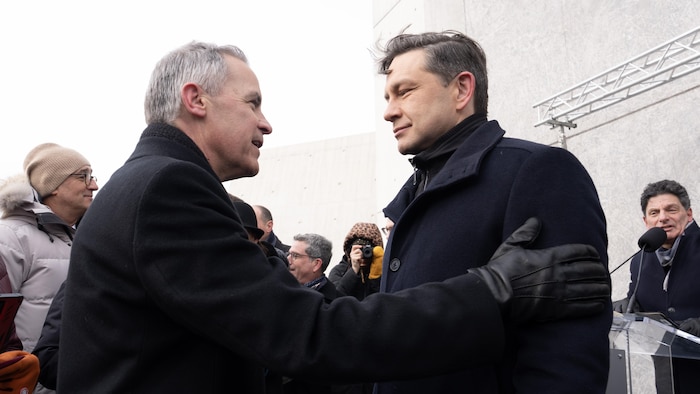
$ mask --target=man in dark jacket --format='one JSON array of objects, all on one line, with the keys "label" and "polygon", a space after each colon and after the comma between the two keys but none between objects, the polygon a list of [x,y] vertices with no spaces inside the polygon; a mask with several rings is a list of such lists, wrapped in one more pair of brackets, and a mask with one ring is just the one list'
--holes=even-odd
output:
[{"label": "man in dark jacket", "polygon": [[[400,154],[415,155],[411,160],[415,171],[383,213],[394,222],[385,253],[381,292],[394,293],[430,282],[445,280],[486,263],[502,241],[529,216],[538,216],[542,222],[542,231],[533,245],[543,247],[575,242],[594,245],[607,267],[606,221],[592,180],[577,159],[565,150],[505,137],[497,121],[487,121],[488,90],[486,58],[478,43],[458,32],[399,35],[388,42],[380,62],[380,74],[386,74],[385,97],[388,103],[383,118],[392,123]],[[437,377],[377,383],[377,393],[603,393],[606,388],[609,360],[608,336],[612,318],[609,299],[603,312],[589,317],[517,326],[510,324],[505,325],[506,347],[494,351],[496,358],[474,366],[466,366]]]},{"label": "man in dark jacket", "polygon": [[289,270],[301,285],[318,291],[323,294],[328,303],[339,296],[335,285],[328,279],[324,273],[328,266],[332,255],[332,242],[319,234],[309,233],[295,235],[292,244],[287,255]]},{"label": "man in dark jacket", "polygon": [[260,239],[267,242],[286,253],[290,250],[290,245],[284,244],[276,235],[273,230],[274,222],[271,211],[263,205],[254,205],[253,207],[255,211],[259,228],[263,230],[264,234]]},{"label": "man in dark jacket", "polygon": [[[630,267],[631,278],[627,299],[636,293],[633,310],[643,312],[660,312],[674,321],[680,323],[680,328],[696,336],[700,336],[700,287],[697,282],[700,277],[700,229],[694,220],[690,198],[685,188],[674,180],[662,180],[647,185],[641,195],[641,207],[646,228],[658,227],[663,228],[668,238],[657,251],[638,253],[632,260]],[[700,388],[700,362],[692,359],[672,358],[672,369],[668,358],[660,357],[655,359],[657,392],[661,394],[670,393],[696,393]],[[670,379],[673,375],[673,387]]]},{"label": "man in dark jacket", "polygon": [[[610,284],[597,252],[590,245],[574,244],[544,249],[527,249],[523,246],[538,238],[539,220],[529,219],[504,243],[487,266],[463,271],[463,275],[394,294],[376,294],[362,301],[342,296],[327,304],[320,292],[301,286],[278,256],[266,257],[259,246],[250,241],[237,212],[222,182],[258,173],[259,148],[272,129],[261,110],[261,91],[256,77],[239,47],[192,42],[166,55],[155,67],[145,98],[146,127],[132,155],[101,189],[77,230],[65,292],[59,351],[58,391],[64,393],[221,392],[264,393],[266,369],[295,378],[344,382],[426,377],[498,360],[505,345],[505,329],[512,325],[600,313],[609,298]],[[469,254],[461,254],[459,261],[470,260]]]}]

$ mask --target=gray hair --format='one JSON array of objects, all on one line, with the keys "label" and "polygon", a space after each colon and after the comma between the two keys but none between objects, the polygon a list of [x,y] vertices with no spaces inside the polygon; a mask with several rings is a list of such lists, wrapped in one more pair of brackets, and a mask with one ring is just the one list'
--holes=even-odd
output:
[{"label": "gray hair", "polygon": [[229,55],[248,63],[246,56],[240,48],[231,45],[219,46],[212,44],[193,41],[169,53],[158,62],[151,76],[144,102],[145,119],[147,124],[160,123],[172,124],[179,114],[182,104],[180,90],[186,83],[193,82],[200,86],[203,90],[212,95],[220,94],[227,77],[228,69],[224,55]]},{"label": "gray hair", "polygon": [[297,234],[292,238],[296,241],[308,243],[305,253],[311,257],[316,258],[321,258],[322,262],[322,271],[326,270],[330,263],[332,255],[332,242],[326,238],[318,234],[310,233],[303,234]]}]

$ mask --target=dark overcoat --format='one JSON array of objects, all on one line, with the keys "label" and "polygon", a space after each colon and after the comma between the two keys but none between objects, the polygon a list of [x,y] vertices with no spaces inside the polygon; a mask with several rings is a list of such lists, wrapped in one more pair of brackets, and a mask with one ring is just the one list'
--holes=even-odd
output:
[{"label": "dark overcoat", "polygon": [[[486,264],[499,245],[532,215],[541,219],[543,229],[531,248],[542,248],[569,243],[593,244],[607,266],[607,245],[606,222],[594,184],[581,163],[567,150],[504,137],[504,132],[496,121],[490,121],[477,128],[454,153],[421,194],[414,198],[416,187],[412,176],[383,212],[395,222],[384,257],[381,291],[391,293],[459,275],[468,269]],[[604,312],[587,318],[507,328],[507,348],[493,350],[499,359],[495,362],[486,361],[478,368],[464,368],[458,372],[433,378],[377,384],[378,393],[445,393],[604,393],[606,386],[609,361],[608,335],[612,320],[611,303]],[[481,305],[482,299],[473,298],[474,305]]]},{"label": "dark overcoat", "polygon": [[76,233],[66,287],[59,350],[58,392],[67,393],[263,393],[265,367],[294,378],[338,381],[376,381],[450,372],[467,365],[493,361],[502,350],[504,328],[497,303],[475,275],[468,275],[396,294],[373,295],[361,302],[352,297],[341,297],[326,305],[321,293],[301,286],[278,257],[267,259],[259,247],[250,241],[228,194],[201,151],[183,132],[168,125],[150,125],[143,133],[132,155],[99,191]]},{"label": "dark overcoat", "polygon": [[[630,265],[630,275],[631,279],[628,292],[628,299],[637,287],[636,299],[641,310],[645,312],[662,312],[668,317],[677,322],[690,318],[700,318],[700,229],[695,221],[686,228],[680,241],[669,272],[667,290],[663,290],[663,284],[666,274],[654,252],[642,252],[634,256]],[[639,272],[640,260],[643,253],[643,258],[641,276]],[[641,277],[637,285],[637,276]]]},{"label": "dark overcoat", "polygon": [[[695,221],[686,228],[680,241],[668,275],[667,289],[663,290],[663,284],[666,274],[657,257],[655,252],[641,252],[634,256],[630,265],[630,274],[631,279],[628,294],[628,300],[637,287],[636,298],[641,312],[660,312],[674,321],[679,323],[688,318],[700,318],[700,229]],[[674,358],[673,365],[674,389],[676,393],[694,393],[700,391],[700,361],[692,359]],[[656,374],[666,373],[662,369],[667,369],[668,363],[662,361],[658,363],[659,370]],[[697,347],[693,347],[692,353],[697,356]],[[683,342],[679,341],[673,346],[683,346]],[[640,263],[642,267],[640,275]],[[675,351],[672,346],[671,352]]]}]

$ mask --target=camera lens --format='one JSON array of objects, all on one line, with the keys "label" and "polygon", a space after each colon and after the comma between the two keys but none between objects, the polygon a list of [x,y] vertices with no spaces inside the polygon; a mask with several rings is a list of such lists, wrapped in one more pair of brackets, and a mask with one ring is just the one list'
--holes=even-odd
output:
[{"label": "camera lens", "polygon": [[373,257],[373,249],[371,245],[364,245],[362,248],[362,258],[365,259],[369,259]]}]

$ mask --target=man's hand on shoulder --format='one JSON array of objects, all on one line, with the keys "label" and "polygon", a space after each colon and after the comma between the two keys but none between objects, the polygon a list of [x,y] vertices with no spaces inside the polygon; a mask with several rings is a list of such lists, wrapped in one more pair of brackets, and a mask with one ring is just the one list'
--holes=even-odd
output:
[{"label": "man's hand on shoulder", "polygon": [[585,316],[602,312],[610,299],[611,289],[610,278],[596,250],[591,245],[575,244],[567,244],[544,249],[524,249],[537,238],[541,225],[538,219],[533,217],[529,219],[508,238],[496,251],[487,265],[467,271],[477,275],[490,290],[499,304],[505,318],[516,324],[538,321],[538,322]]}]

